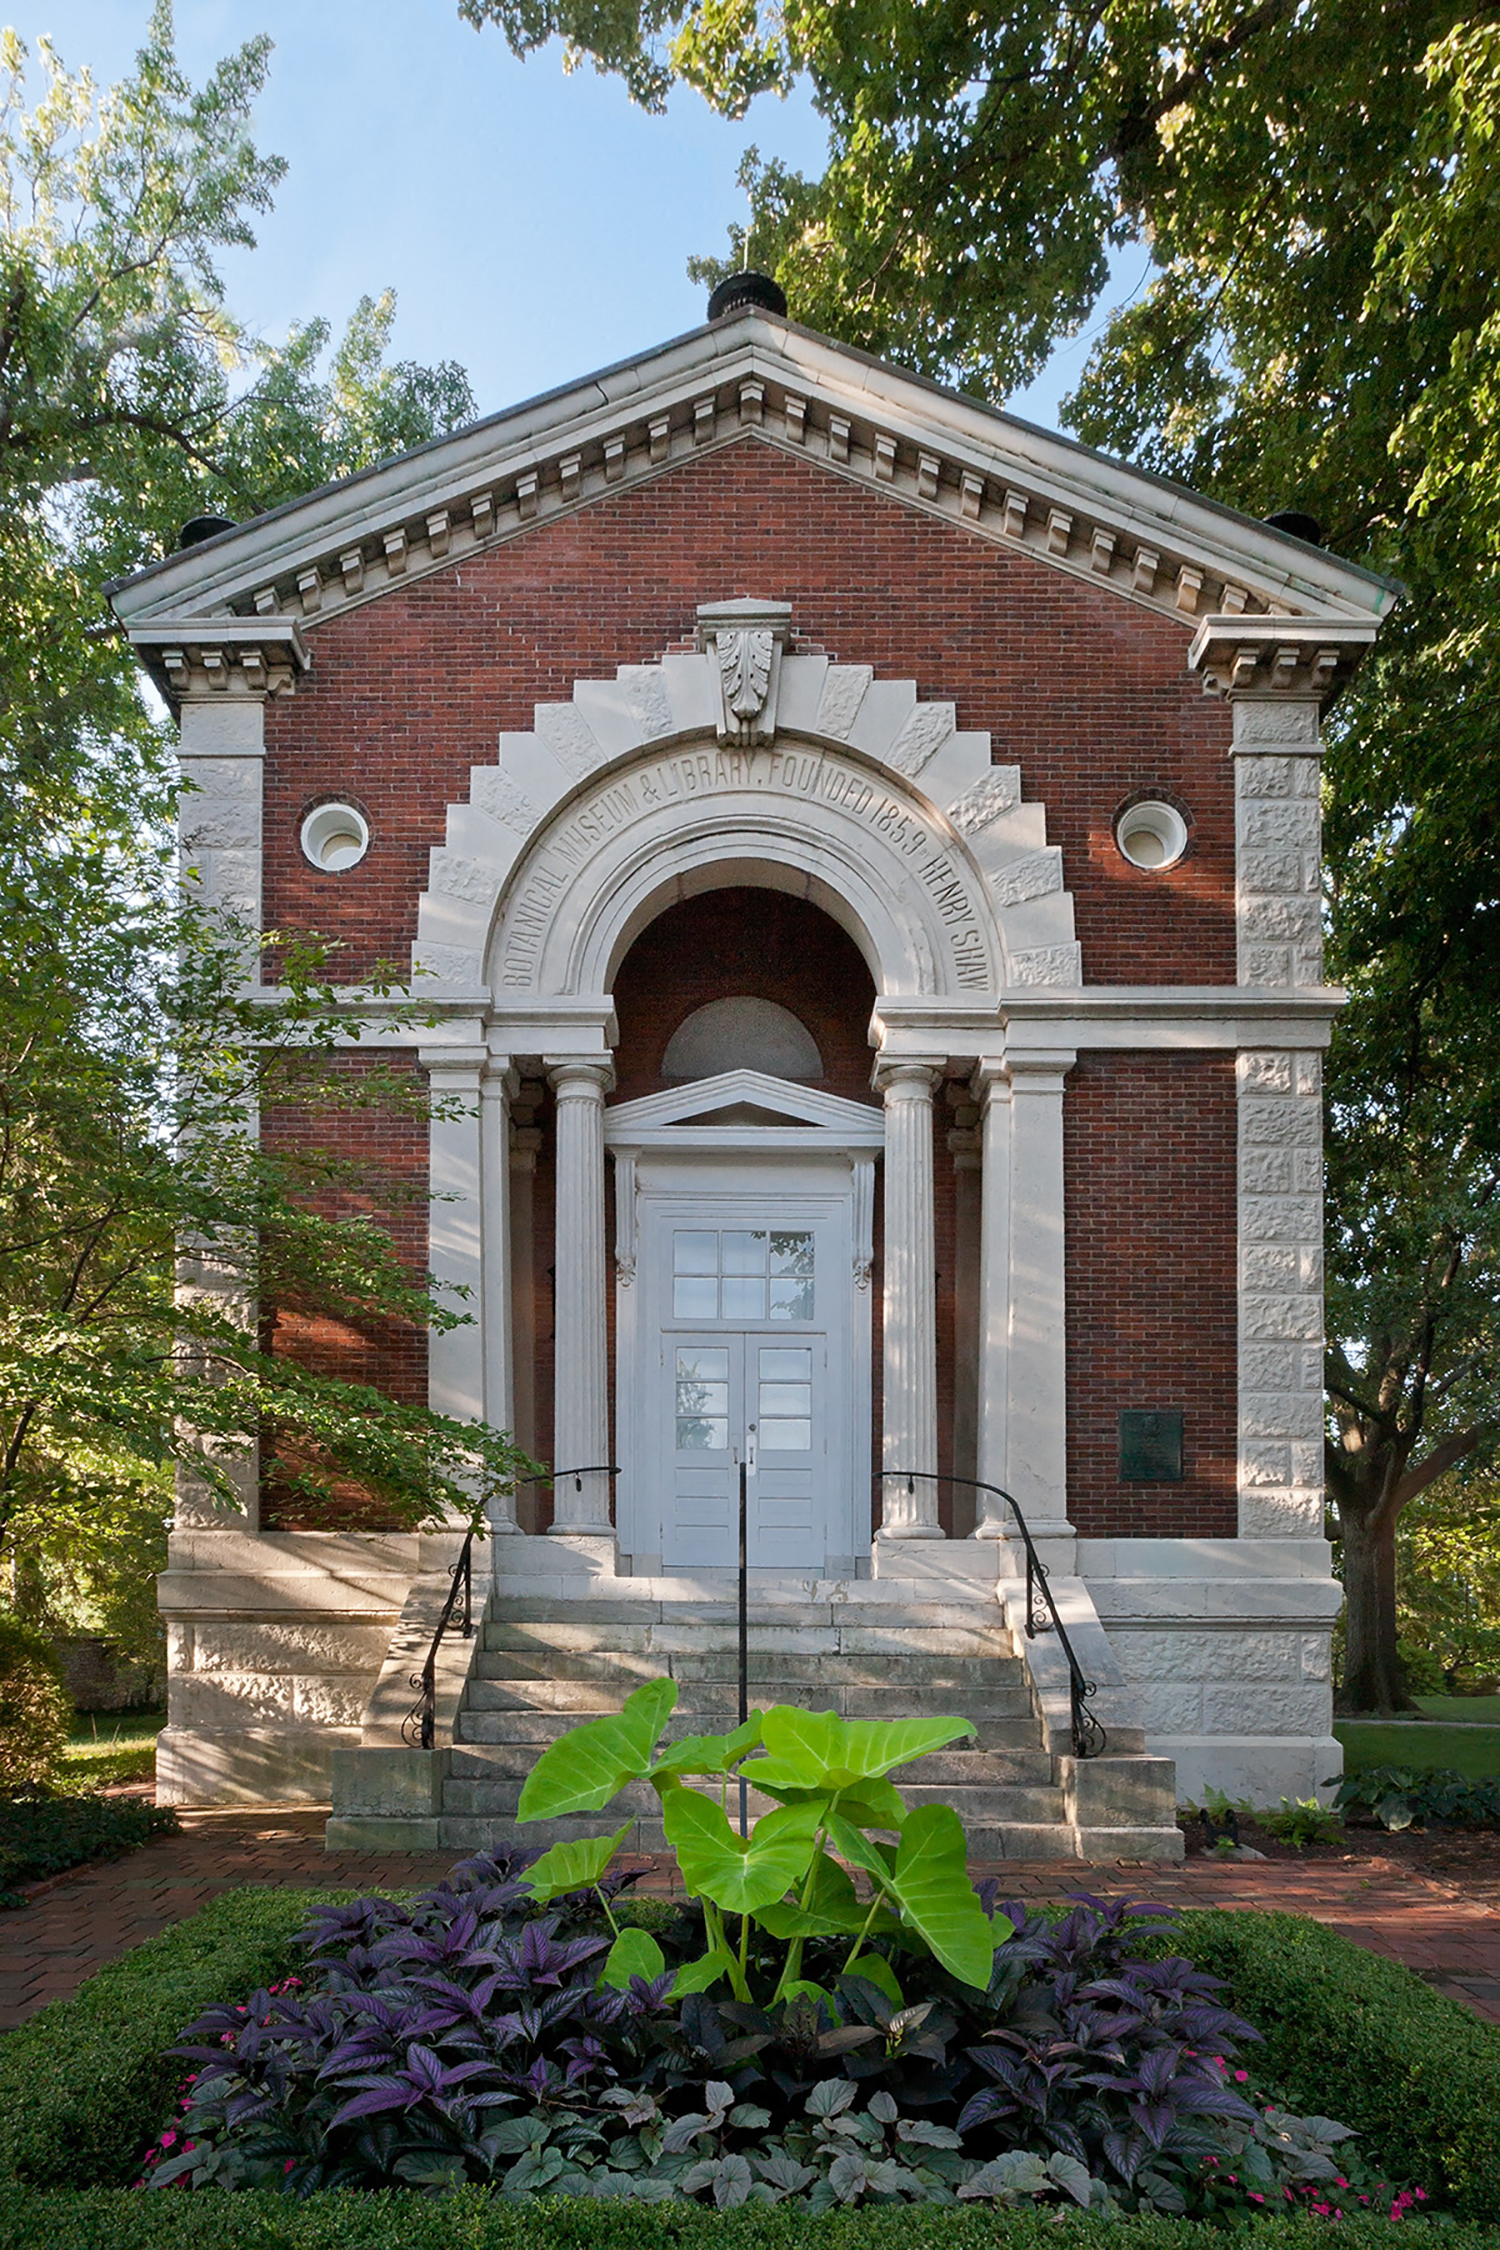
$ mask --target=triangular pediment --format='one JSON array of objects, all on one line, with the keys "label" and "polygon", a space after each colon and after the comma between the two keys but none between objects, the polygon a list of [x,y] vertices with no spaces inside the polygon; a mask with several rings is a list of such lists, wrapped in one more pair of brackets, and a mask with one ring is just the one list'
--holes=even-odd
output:
[{"label": "triangular pediment", "polygon": [[830,1144],[840,1147],[880,1147],[884,1140],[882,1110],[752,1070],[740,1069],[611,1106],[606,1113],[606,1140],[615,1146],[666,1133],[689,1139],[695,1133],[790,1131],[805,1137],[809,1130],[827,1134]]},{"label": "triangular pediment", "polygon": [[159,651],[173,641],[208,641],[211,620],[242,629],[261,621],[272,639],[300,630],[314,646],[320,624],[601,497],[653,479],[709,450],[750,436],[955,525],[979,539],[1028,551],[1046,565],[1173,617],[1192,630],[1208,616],[1377,619],[1397,598],[1390,582],[1168,482],[757,310],[730,318],[277,509],[149,568],[113,589],[115,608],[168,688]]}]

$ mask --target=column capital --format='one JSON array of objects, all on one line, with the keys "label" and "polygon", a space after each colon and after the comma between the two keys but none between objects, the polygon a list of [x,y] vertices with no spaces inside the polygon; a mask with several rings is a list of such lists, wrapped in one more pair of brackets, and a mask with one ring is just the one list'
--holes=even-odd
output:
[{"label": "column capital", "polygon": [[1188,655],[1189,668],[1202,673],[1205,692],[1226,695],[1233,701],[1251,697],[1271,701],[1310,700],[1319,710],[1330,700],[1336,687],[1348,679],[1376,638],[1378,627],[1374,620],[1228,615],[1207,616],[1197,630]]},{"label": "column capital", "polygon": [[615,1085],[615,1072],[612,1057],[548,1055],[543,1058],[549,1082],[557,1094],[588,1098],[595,1094],[600,1101]]},{"label": "column capital", "polygon": [[477,1091],[487,1062],[487,1051],[483,1046],[465,1043],[442,1046],[422,1046],[418,1048],[418,1064],[434,1080],[441,1078],[452,1084],[462,1081],[465,1091]]},{"label": "column capital", "polygon": [[482,1068],[481,1091],[486,1098],[512,1100],[520,1089],[520,1076],[509,1058],[492,1054]]},{"label": "column capital", "polygon": [[872,1085],[884,1098],[889,1099],[893,1091],[900,1090],[929,1098],[939,1082],[942,1068],[942,1058],[936,1057],[896,1057],[877,1058],[872,1074]]},{"label": "column capital", "polygon": [[1043,1097],[1060,1099],[1063,1094],[1067,1075],[1077,1061],[1076,1049],[1034,1050],[1006,1056],[1004,1066],[1012,1103],[1022,1099]]}]

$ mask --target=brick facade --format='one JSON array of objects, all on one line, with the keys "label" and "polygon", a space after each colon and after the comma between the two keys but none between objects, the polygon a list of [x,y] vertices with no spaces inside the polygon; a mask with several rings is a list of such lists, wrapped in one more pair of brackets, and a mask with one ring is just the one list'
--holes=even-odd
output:
[{"label": "brick facade", "polygon": [[[611,678],[619,662],[648,662],[691,635],[697,603],[745,588],[791,601],[797,628],[841,660],[917,681],[919,696],[955,699],[960,727],[990,730],[995,761],[1020,765],[1026,798],[1046,803],[1051,842],[1061,845],[1090,983],[1229,983],[1235,976],[1233,801],[1225,707],[1206,700],[1183,662],[1189,628],[1020,553],[997,547],[748,437],[624,496],[601,500],[317,628],[314,669],[291,702],[272,704],[266,719],[265,912],[268,925],[318,929],[341,939],[351,975],[374,958],[405,959],[431,846],[442,844],[447,803],[467,797],[469,767],[493,762],[499,732],[529,729],[536,701],[568,699],[577,678]],[[1119,858],[1111,830],[1122,803],[1144,792],[1179,799],[1192,816],[1192,850],[1176,868],[1146,877]],[[297,826],[312,802],[333,795],[354,797],[371,821],[374,842],[363,864],[336,880],[310,869],[297,850]]]},{"label": "brick facade", "polygon": [[[959,727],[990,730],[995,761],[1020,765],[1025,798],[1046,803],[1049,841],[1061,846],[1090,984],[1227,984],[1235,975],[1233,796],[1225,714],[1184,671],[1184,628],[1154,613],[746,439],[619,498],[606,499],[319,627],[312,675],[266,716],[265,921],[335,938],[343,974],[405,957],[448,803],[467,797],[470,767],[493,762],[498,734],[528,728],[537,701],[567,699],[575,682],[689,643],[698,602],[743,586],[791,600],[797,627],[841,660],[916,679],[919,696],[955,699]],[[1070,1504],[1081,1530],[1221,1535],[1234,1531],[1233,1069],[1201,1058],[1085,1057],[1068,1085]],[[871,979],[852,941],[813,906],[775,891],[724,891],[672,908],[638,938],[616,976],[618,1101],[659,1089],[661,1053],[678,1022],[708,999],[739,991],[779,1001],[806,1023],[824,1055],[828,1091],[869,1102]],[[1189,1477],[1176,1489],[1118,1485],[1114,1418],[1123,1403],[1182,1404],[1188,1412]],[[949,1112],[938,1102],[935,1155],[941,1467],[950,1469],[955,1377],[954,1204]],[[535,1186],[535,1450],[550,1457],[553,1347],[551,1115],[544,1102]],[[422,1339],[317,1334],[284,1314],[279,1338],[412,1397],[423,1381]],[[1191,816],[1192,848],[1178,866],[1150,876],[1125,864],[1112,841],[1119,807],[1141,793],[1169,797]],[[323,796],[352,797],[372,823],[367,859],[334,879],[310,869],[297,847],[300,819]],[[337,1121],[337,1145],[417,1178],[424,1155],[418,1128],[356,1116]],[[394,1219],[403,1255],[420,1264],[416,1213]]]},{"label": "brick facade", "polygon": [[[1231,1538],[1236,1533],[1236,1097],[1233,1059],[1199,1055],[1084,1053],[1069,1075],[1065,1105],[1069,1464],[1069,1513],[1084,1536]],[[1120,1482],[1117,1415],[1127,1408],[1183,1410],[1185,1479],[1177,1485]]]}]

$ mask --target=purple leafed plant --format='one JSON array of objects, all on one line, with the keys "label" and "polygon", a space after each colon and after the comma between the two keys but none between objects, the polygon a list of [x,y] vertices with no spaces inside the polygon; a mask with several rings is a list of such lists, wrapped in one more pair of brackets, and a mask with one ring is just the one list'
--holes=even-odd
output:
[{"label": "purple leafed plant", "polygon": [[[794,1997],[762,2006],[700,1991],[672,1998],[673,1972],[616,1987],[601,1977],[610,1941],[592,1890],[537,1906],[518,1859],[468,1861],[445,1883],[407,1903],[376,1899],[316,1910],[306,1931],[307,1977],[206,2012],[174,2051],[193,2065],[180,2114],[146,2162],[148,2184],[312,2191],[411,2185],[435,2194],[474,2181],[511,2198],[541,2194],[798,2202],[813,2210],[864,2202],[1067,2201],[1091,2208],[1241,2215],[1292,2201],[1322,2215],[1325,2185],[1348,2178],[1347,2128],[1252,2103],[1237,2047],[1258,2035],[1219,2003],[1219,1985],[1179,1957],[1154,1958],[1173,1922],[1169,1910],[1079,1897],[1060,1919],[1005,1906],[1015,1932],[997,1946],[988,1990],[961,1981],[890,1937],[845,1974],[846,1939],[808,1938],[805,1981]],[[701,1952],[704,1926],[685,1915],[676,1939],[684,1958]]]}]

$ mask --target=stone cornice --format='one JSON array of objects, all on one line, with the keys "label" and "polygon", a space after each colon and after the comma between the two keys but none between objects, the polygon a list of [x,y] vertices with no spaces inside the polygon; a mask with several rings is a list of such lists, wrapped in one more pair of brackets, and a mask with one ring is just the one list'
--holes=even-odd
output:
[{"label": "stone cornice", "polygon": [[1189,667],[1201,673],[1205,692],[1238,699],[1304,697],[1324,708],[1374,643],[1378,628],[1376,622],[1318,618],[1313,620],[1217,614],[1205,617],[1195,634],[1188,656]]},{"label": "stone cornice", "polygon": [[746,314],[267,515],[141,573],[114,590],[115,607],[128,624],[181,613],[321,622],[596,499],[646,481],[713,448],[749,435],[1003,546],[1025,548],[1050,566],[1190,625],[1204,616],[1378,618],[1397,597],[1388,582],[1167,483],[770,317]]},{"label": "stone cornice", "polygon": [[164,622],[147,622],[130,627],[129,637],[148,673],[175,710],[188,696],[222,695],[257,698],[293,692],[297,678],[309,669],[312,658],[297,622],[290,618],[240,619],[191,616]]}]

